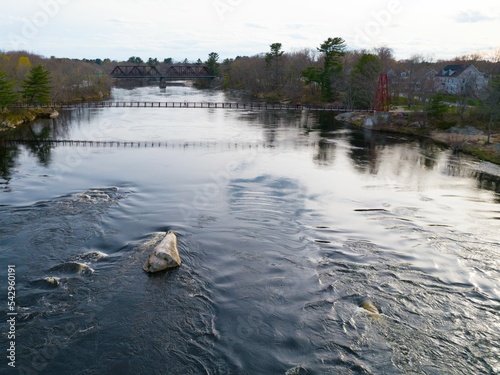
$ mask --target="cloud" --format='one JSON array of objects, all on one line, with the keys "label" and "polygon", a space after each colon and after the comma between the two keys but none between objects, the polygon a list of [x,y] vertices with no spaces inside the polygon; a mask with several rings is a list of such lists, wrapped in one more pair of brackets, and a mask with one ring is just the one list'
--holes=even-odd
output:
[{"label": "cloud", "polygon": [[475,23],[493,20],[494,18],[483,14],[480,12],[476,10],[470,10],[466,11],[462,11],[456,16],[456,20],[460,23]]},{"label": "cloud", "polygon": [[297,33],[292,33],[287,35],[293,40],[308,40],[308,39],[305,35]]},{"label": "cloud", "polygon": [[266,25],[254,23],[245,23],[245,27],[255,29],[262,29],[264,30],[269,28]]}]

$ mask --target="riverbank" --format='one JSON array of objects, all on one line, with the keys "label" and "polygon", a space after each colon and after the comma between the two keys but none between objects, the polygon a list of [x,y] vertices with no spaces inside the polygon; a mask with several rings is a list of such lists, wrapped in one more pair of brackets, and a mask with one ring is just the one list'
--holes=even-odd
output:
[{"label": "riverbank", "polygon": [[359,112],[342,113],[336,117],[337,120],[347,122],[357,126],[368,128],[379,131],[390,132],[402,134],[406,134],[429,138],[452,149],[456,152],[462,152],[496,164],[500,164],[500,133],[495,129],[490,135],[490,142],[487,143],[488,137],[485,131],[471,126],[452,126],[445,130],[441,129],[430,121],[425,127],[413,118],[410,113],[395,111],[385,113]]},{"label": "riverbank", "polygon": [[28,109],[22,108],[17,109],[13,109],[6,111],[0,113],[0,132],[12,130],[21,125],[35,121],[36,119],[49,118],[56,118],[59,114],[57,110],[53,108],[32,108]]}]

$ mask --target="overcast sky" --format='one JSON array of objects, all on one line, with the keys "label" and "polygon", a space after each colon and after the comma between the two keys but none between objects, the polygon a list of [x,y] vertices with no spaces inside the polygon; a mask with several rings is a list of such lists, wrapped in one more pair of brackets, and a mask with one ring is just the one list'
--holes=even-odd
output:
[{"label": "overcast sky", "polygon": [[316,48],[329,37],[341,37],[345,40],[349,49],[369,49],[383,45],[392,48],[397,59],[408,58],[415,53],[441,60],[470,52],[500,49],[500,0],[450,1],[424,0],[298,0],[294,1],[262,0],[21,0],[2,0],[0,19],[0,50],[26,50],[46,56],[126,60],[131,56],[139,56],[145,60],[150,57],[198,60],[205,60],[210,52],[217,52],[221,59],[267,52],[271,43],[280,42],[284,51],[291,51],[303,48]]}]

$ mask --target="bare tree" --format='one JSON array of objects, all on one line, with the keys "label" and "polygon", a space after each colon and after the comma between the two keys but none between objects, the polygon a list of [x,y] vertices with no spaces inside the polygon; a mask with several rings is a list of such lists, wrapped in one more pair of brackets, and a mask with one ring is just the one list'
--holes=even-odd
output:
[{"label": "bare tree", "polygon": [[378,57],[381,63],[381,69],[383,73],[388,73],[389,70],[393,68],[396,62],[394,58],[393,49],[390,48],[386,46],[382,46],[374,48],[374,52]]},{"label": "bare tree", "polygon": [[284,77],[285,81],[283,89],[284,94],[289,100],[296,101],[301,101],[301,99],[305,94],[305,89],[304,82],[302,78],[302,71],[303,71],[314,62],[316,51],[309,49],[304,49],[292,52],[285,55],[284,68]]},{"label": "bare tree", "polygon": [[359,108],[368,109],[372,107],[380,73],[382,69],[382,65],[378,56],[371,54],[362,54],[357,63],[351,71],[348,80],[347,92],[349,92],[349,101],[353,101],[347,105],[353,105]]},{"label": "bare tree", "polygon": [[500,78],[496,77],[491,81],[487,91],[487,95],[484,101],[486,109],[489,113],[488,132],[487,141],[488,145],[490,142],[491,134],[494,124],[500,122]]},{"label": "bare tree", "polygon": [[479,52],[471,52],[457,57],[453,60],[455,60],[459,62],[476,62],[485,60],[485,56],[483,53]]},{"label": "bare tree", "polygon": [[500,63],[500,48],[498,48],[496,49],[490,53],[489,60],[494,63]]}]

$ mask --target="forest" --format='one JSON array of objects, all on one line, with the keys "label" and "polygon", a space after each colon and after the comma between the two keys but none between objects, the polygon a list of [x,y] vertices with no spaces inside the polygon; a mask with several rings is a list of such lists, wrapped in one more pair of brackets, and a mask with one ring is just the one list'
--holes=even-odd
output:
[{"label": "forest", "polygon": [[24,51],[0,52],[0,108],[6,107],[9,103],[31,101],[30,92],[25,90],[30,86],[30,80],[35,79],[31,84],[32,88],[38,88],[42,95],[35,101],[39,103],[46,102],[68,102],[104,99],[109,96],[112,84],[111,78],[103,71],[102,67],[94,62],[74,59],[52,57],[48,58]]}]

